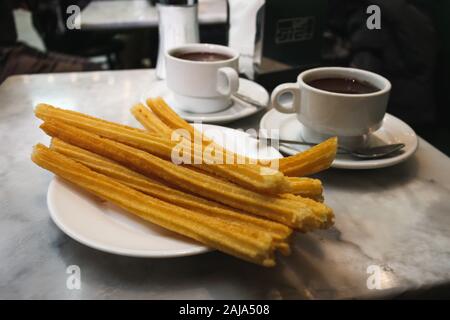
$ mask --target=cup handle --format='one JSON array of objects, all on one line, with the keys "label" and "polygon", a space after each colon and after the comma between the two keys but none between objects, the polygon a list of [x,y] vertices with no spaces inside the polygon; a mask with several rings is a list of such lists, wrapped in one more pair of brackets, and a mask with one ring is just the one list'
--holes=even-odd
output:
[{"label": "cup handle", "polygon": [[[296,113],[296,106],[300,106],[300,90],[297,83],[286,83],[278,86],[274,89],[271,95],[271,103],[274,108],[278,111],[285,114],[290,113]],[[292,103],[289,105],[284,105],[279,102],[279,98],[284,94],[288,94],[292,95]]]},{"label": "cup handle", "polygon": [[228,96],[237,92],[239,87],[239,77],[238,72],[234,69],[230,67],[223,67],[218,69],[217,80],[217,92],[222,95]]}]

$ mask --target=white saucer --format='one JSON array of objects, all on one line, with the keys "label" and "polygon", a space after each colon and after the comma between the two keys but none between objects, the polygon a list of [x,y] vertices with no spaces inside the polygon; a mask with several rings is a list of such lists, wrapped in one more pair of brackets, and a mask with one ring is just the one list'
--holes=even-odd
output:
[{"label": "white saucer", "polygon": [[[152,87],[149,92],[145,93],[141,100],[145,101],[149,97],[155,97],[160,96],[184,119],[190,122],[217,123],[225,123],[240,119],[254,114],[262,109],[237,99],[233,99],[232,105],[228,108],[219,112],[209,113],[191,113],[183,111],[177,108],[177,104],[171,91],[167,87],[165,81],[157,81]],[[268,106],[269,102],[269,94],[262,86],[252,81],[246,79],[240,78],[239,88],[238,93],[247,96],[260,103],[261,105]]]},{"label": "white saucer", "polygon": [[[401,120],[389,114],[386,114],[381,128],[372,134],[369,138],[369,146],[396,143],[404,143],[405,147],[395,156],[370,160],[364,160],[355,158],[349,155],[338,154],[332,165],[333,168],[352,169],[372,169],[385,167],[394,165],[404,161],[412,155],[417,150],[418,144],[418,138],[413,129]],[[295,140],[302,140],[302,126],[298,121],[295,114],[284,114],[280,113],[274,109],[270,109],[262,118],[260,122],[260,128],[270,130],[278,130],[280,139]],[[309,146],[287,144],[280,146],[279,150],[288,155],[293,155],[309,148]],[[276,133],[268,133],[276,137]]]},{"label": "white saucer", "polygon": [[[49,185],[47,196],[47,202],[51,218],[62,231],[75,240],[89,247],[110,253],[127,256],[161,258],[185,256],[194,255],[207,252],[211,249],[194,241],[152,224],[130,214],[108,202],[102,201],[61,178],[55,177]],[[203,124],[196,127],[219,144],[226,143],[226,147],[251,157],[258,157],[257,141],[251,138],[244,132],[228,128]],[[269,157],[278,158],[283,157],[276,149],[272,148],[267,150]],[[249,147],[242,149],[243,141]],[[233,149],[233,144],[238,147]]]}]

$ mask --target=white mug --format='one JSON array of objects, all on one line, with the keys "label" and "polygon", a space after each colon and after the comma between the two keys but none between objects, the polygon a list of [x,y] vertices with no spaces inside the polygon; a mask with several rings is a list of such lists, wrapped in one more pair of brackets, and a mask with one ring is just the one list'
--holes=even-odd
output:
[{"label": "white mug", "polygon": [[[234,50],[225,46],[209,44],[188,44],[170,49],[166,53],[166,78],[167,86],[173,93],[178,108],[184,111],[195,113],[207,113],[216,112],[225,109],[231,105],[231,95],[237,92],[239,87],[239,79],[238,68],[239,54]],[[229,59],[214,61],[194,61],[180,58],[176,56],[178,55],[192,52],[206,52],[217,53],[229,57]]]},{"label": "white mug", "polygon": [[[377,74],[360,69],[337,67],[325,67],[307,70],[299,74],[296,83],[290,83],[282,84],[275,88],[271,96],[271,103],[280,113],[295,113],[299,122],[303,125],[302,132],[303,139],[309,142],[318,143],[332,136],[337,136],[341,146],[351,149],[364,146],[367,141],[368,135],[380,128],[386,111],[391,85],[387,79]],[[346,78],[368,83],[380,89],[372,93],[355,94],[337,93],[316,88],[308,85],[310,81],[327,78]],[[287,104],[280,101],[281,96],[292,95],[292,102]]]}]

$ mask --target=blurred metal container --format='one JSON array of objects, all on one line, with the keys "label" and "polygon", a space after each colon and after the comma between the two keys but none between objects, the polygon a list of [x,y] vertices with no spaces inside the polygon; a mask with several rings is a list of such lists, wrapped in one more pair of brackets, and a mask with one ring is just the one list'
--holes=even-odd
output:
[{"label": "blurred metal container", "polygon": [[156,70],[157,77],[161,79],[165,79],[165,60],[164,56],[166,51],[171,48],[188,43],[199,43],[198,8],[198,0],[160,0],[156,2],[159,18],[159,46]]}]

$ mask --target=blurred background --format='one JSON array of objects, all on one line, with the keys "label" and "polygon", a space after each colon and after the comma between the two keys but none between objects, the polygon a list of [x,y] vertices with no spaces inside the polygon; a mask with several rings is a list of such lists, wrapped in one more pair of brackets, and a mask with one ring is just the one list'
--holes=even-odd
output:
[{"label": "blurred background", "polygon": [[[251,45],[253,54],[243,64],[242,74],[260,83],[269,91],[282,82],[294,81],[299,71],[318,66],[351,66],[376,72],[388,78],[394,84],[388,111],[406,121],[423,137],[446,154],[450,155],[450,22],[450,1],[445,0],[242,0],[198,0],[198,13],[200,42],[204,42],[246,47],[249,36],[256,41]],[[21,74],[123,69],[154,68],[157,60],[159,42],[157,1],[134,0],[0,0],[0,84],[11,75]],[[381,28],[369,29],[367,21],[371,14],[367,12],[368,6],[375,4],[381,9]],[[68,22],[73,16],[73,5],[80,9],[80,28],[68,27]],[[250,1],[258,3],[258,8],[251,17]],[[176,0],[162,3],[177,4]]]}]

